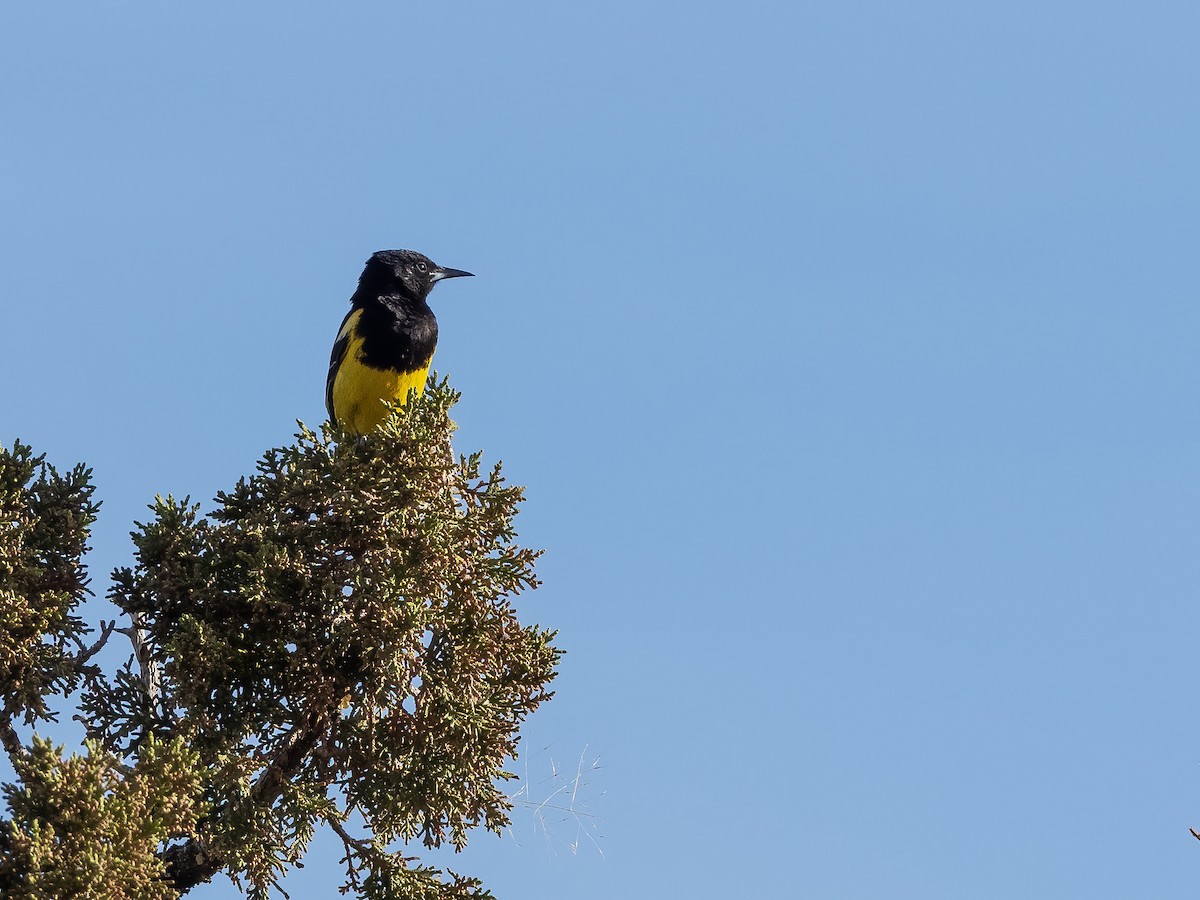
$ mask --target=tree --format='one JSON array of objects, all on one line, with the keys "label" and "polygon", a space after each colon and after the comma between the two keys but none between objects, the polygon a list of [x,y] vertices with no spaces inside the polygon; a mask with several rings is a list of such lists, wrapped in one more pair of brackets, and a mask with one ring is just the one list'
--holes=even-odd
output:
[{"label": "tree", "polygon": [[[136,525],[134,565],[114,571],[109,597],[127,615],[140,662],[106,674],[94,658],[116,625],[104,623],[96,641],[77,612],[89,589],[82,558],[96,511],[90,472],[82,466],[61,474],[21,443],[0,452],[0,736],[18,779],[5,788],[9,817],[0,824],[0,893],[5,897],[175,897],[223,870],[259,898],[302,856],[316,828],[328,825],[343,841],[347,888],[366,898],[490,897],[477,880],[426,866],[404,852],[411,844],[464,846],[470,828],[503,829],[511,806],[503,789],[524,718],[546,699],[559,656],[550,631],[518,622],[511,598],[537,583],[532,569],[538,553],[517,545],[513,524],[523,490],[504,481],[498,465],[482,475],[480,454],[455,459],[449,451],[455,393],[441,381],[362,440],[302,427],[294,444],[266,452],[253,475],[218,495],[208,516],[187,501],[156,497],[150,521]],[[67,756],[46,741],[20,733],[56,716],[52,703],[74,692],[87,730],[85,753]]]}]

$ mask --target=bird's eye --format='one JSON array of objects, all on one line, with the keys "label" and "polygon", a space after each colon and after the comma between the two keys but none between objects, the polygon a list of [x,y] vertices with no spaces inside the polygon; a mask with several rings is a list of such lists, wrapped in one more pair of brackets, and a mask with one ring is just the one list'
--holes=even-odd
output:
[{"label": "bird's eye", "polygon": [[418,269],[422,272],[427,272],[427,267],[426,263],[422,262],[418,262],[417,265]]}]

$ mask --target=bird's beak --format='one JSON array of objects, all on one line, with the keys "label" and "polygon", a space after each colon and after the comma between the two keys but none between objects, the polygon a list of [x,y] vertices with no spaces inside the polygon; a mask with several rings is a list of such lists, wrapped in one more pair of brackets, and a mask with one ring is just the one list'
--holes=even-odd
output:
[{"label": "bird's beak", "polygon": [[473,273],[452,268],[440,267],[432,272],[432,281],[436,282],[444,279],[467,276],[473,276]]}]

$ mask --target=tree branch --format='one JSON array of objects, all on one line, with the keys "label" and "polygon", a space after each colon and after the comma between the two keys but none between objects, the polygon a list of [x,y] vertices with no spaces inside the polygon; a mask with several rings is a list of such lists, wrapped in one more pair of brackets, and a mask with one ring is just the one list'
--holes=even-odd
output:
[{"label": "tree branch", "polygon": [[169,847],[161,853],[166,879],[171,882],[181,895],[199,884],[207,882],[223,868],[223,862],[209,853],[203,842],[194,837],[179,845]]},{"label": "tree branch", "polygon": [[101,636],[89,647],[85,647],[82,643],[77,641],[80,651],[69,660],[77,670],[81,669],[106,643],[108,639],[115,629],[115,619],[108,622],[101,621]]},{"label": "tree branch", "polygon": [[[281,796],[286,779],[298,769],[326,732],[330,719],[329,710],[309,711],[273,756],[251,789],[249,801],[253,803],[270,806]],[[204,842],[196,837],[192,837],[182,844],[167,848],[161,855],[167,878],[182,895],[197,885],[208,881],[224,867],[224,861],[210,852]]]},{"label": "tree branch", "polygon": [[12,724],[11,712],[6,707],[0,717],[0,742],[13,763],[25,756],[27,752],[15,730]]},{"label": "tree branch", "polygon": [[355,838],[347,832],[339,820],[334,816],[327,816],[325,820],[342,841],[348,851],[352,850],[361,851],[369,851],[374,845],[371,839]]}]

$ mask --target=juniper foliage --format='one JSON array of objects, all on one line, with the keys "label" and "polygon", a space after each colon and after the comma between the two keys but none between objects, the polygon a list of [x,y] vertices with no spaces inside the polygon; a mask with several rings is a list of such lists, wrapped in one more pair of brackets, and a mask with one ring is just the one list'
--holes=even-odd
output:
[{"label": "juniper foliage", "polygon": [[[95,509],[87,470],[61,476],[20,446],[0,453],[0,624],[23,626],[0,633],[1,725],[21,783],[8,787],[10,819],[0,827],[0,888],[40,897],[33,885],[74,877],[74,855],[90,853],[117,824],[145,823],[121,854],[136,861],[128,873],[91,854],[91,868],[125,880],[128,897],[177,896],[223,871],[259,898],[302,858],[317,827],[329,826],[343,842],[346,888],[369,900],[491,896],[476,879],[424,866],[407,848],[448,843],[460,850],[474,826],[498,832],[509,822],[505,762],[515,758],[521,723],[545,699],[559,656],[550,631],[518,621],[512,599],[535,584],[536,552],[517,545],[513,524],[523,490],[504,481],[498,464],[484,472],[479,454],[455,458],[449,449],[455,391],[431,379],[430,387],[364,439],[301,427],[295,443],[266,452],[254,473],[219,495],[207,517],[189,500],[156,497],[152,517],[133,532],[134,564],[114,571],[110,599],[139,624],[143,655],[161,674],[154,692],[131,664],[109,675],[92,665],[75,607],[87,591],[81,556]],[[88,756],[63,758],[46,743],[21,743],[15,728],[51,716],[46,700],[81,686]],[[72,791],[99,798],[84,817],[62,800]]]}]

